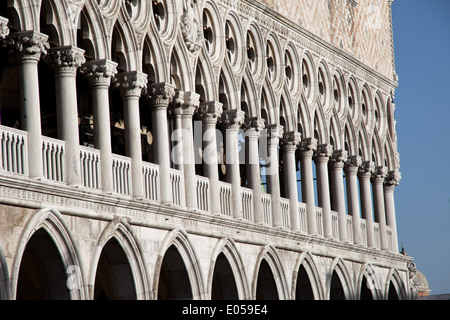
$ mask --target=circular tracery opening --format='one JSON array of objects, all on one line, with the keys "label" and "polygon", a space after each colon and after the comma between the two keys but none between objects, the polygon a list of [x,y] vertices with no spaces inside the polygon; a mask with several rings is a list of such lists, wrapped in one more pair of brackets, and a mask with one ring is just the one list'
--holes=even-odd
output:
[{"label": "circular tracery opening", "polygon": [[[156,25],[158,30],[161,31],[165,18],[166,14],[164,5],[162,1],[159,1],[156,0],[152,1],[152,6],[154,18]],[[137,0],[133,0],[135,1]]]},{"label": "circular tracery opening", "polygon": [[309,71],[307,63],[304,58],[302,65],[302,80],[304,91],[306,96],[309,97],[311,92],[311,80]]},{"label": "circular tracery opening", "polygon": [[267,64],[267,68],[270,80],[274,80],[275,69],[274,52],[272,45],[270,42],[268,42],[266,48],[266,55],[267,59],[266,60]]},{"label": "circular tracery opening", "polygon": [[214,40],[214,34],[211,22],[212,21],[210,16],[206,9],[203,13],[203,34],[206,48],[208,52],[211,52]]},{"label": "circular tracery opening", "polygon": [[227,20],[225,27],[225,39],[226,43],[227,55],[229,60],[232,64],[235,62],[236,56],[236,43],[235,41],[236,37],[234,33],[234,31],[229,22]]}]

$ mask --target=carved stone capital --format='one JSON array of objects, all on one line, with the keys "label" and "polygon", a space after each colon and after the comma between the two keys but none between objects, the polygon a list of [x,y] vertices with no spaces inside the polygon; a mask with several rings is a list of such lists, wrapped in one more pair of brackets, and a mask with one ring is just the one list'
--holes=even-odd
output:
[{"label": "carved stone capital", "polygon": [[372,174],[371,180],[375,183],[384,183],[384,181],[387,175],[387,167],[382,166],[377,166]]},{"label": "carved stone capital", "polygon": [[333,168],[339,169],[343,169],[346,161],[348,160],[348,155],[347,151],[343,150],[335,150],[332,155],[330,159],[330,166]]},{"label": "carved stone capital", "polygon": [[270,125],[266,125],[268,142],[268,145],[278,145],[283,136],[284,132],[284,127],[277,124],[272,124]]},{"label": "carved stone capital", "polygon": [[317,162],[326,162],[328,163],[330,157],[332,156],[333,152],[333,146],[328,144],[324,144],[318,146],[314,153],[314,160]]},{"label": "carved stone capital", "polygon": [[48,43],[48,36],[44,34],[34,31],[26,31],[22,32],[17,32],[2,41],[2,47],[13,48],[19,60],[25,60],[39,61],[41,58],[41,56],[47,54],[47,51],[50,47]]},{"label": "carved stone capital", "polygon": [[303,159],[312,159],[314,152],[317,148],[318,143],[317,139],[311,138],[305,138],[301,140],[298,150],[299,150],[300,157]]},{"label": "carved stone capital", "polygon": [[214,101],[210,101],[212,102],[207,102],[200,104],[200,106],[198,112],[201,117],[204,124],[207,125],[216,125],[223,112],[223,107],[222,103]]},{"label": "carved stone capital", "polygon": [[47,52],[47,54],[44,58],[45,62],[54,70],[56,76],[69,75],[76,75],[76,71],[86,62],[84,55],[84,50],[76,47],[70,46],[65,46],[61,47],[50,48]]},{"label": "carved stone capital", "polygon": [[401,179],[401,173],[398,171],[389,171],[385,179],[385,189],[387,188],[391,188],[392,190],[397,186],[398,186]]},{"label": "carved stone capital", "polygon": [[359,156],[349,156],[347,161],[346,161],[344,169],[346,173],[347,174],[356,175],[359,171],[359,169],[362,163],[362,158]]},{"label": "carved stone capital", "polygon": [[252,117],[250,118],[246,118],[244,121],[243,127],[245,131],[252,129],[254,129],[254,131],[258,132],[262,131],[265,127],[265,120],[262,118],[256,117]]},{"label": "carved stone capital", "polygon": [[358,175],[359,176],[362,178],[370,178],[375,170],[375,166],[374,162],[370,161],[365,161],[364,163],[363,161],[359,168]]},{"label": "carved stone capital", "polygon": [[80,69],[80,73],[82,73],[87,79],[91,87],[109,87],[113,78],[117,73],[117,63],[105,59],[100,60],[89,61],[84,64]]},{"label": "carved stone capital", "polygon": [[292,132],[288,132],[284,133],[280,143],[282,148],[284,152],[295,152],[297,149],[301,141],[301,135],[300,133],[295,131],[290,131]]},{"label": "carved stone capital", "polygon": [[147,75],[143,73],[136,71],[126,72],[118,73],[113,80],[113,84],[115,88],[119,89],[122,96],[125,97],[141,97],[143,90],[147,84]]},{"label": "carved stone capital", "polygon": [[184,95],[183,99],[184,101],[182,105],[182,116],[187,117],[191,117],[198,111],[200,104],[200,95],[196,93],[192,92],[185,92]]},{"label": "carved stone capital", "polygon": [[9,35],[10,31],[7,25],[8,23],[8,19],[3,17],[0,17],[0,40],[2,40],[6,38]]},{"label": "carved stone capital", "polygon": [[157,83],[152,85],[146,90],[145,95],[149,100],[151,104],[151,109],[162,109],[166,110],[169,106],[176,94],[174,86],[170,84],[166,83]]},{"label": "carved stone capital", "polygon": [[245,117],[245,113],[243,111],[236,109],[233,109],[229,110],[225,110],[222,114],[221,119],[220,117],[220,122],[226,129],[233,130],[237,130],[243,125]]}]

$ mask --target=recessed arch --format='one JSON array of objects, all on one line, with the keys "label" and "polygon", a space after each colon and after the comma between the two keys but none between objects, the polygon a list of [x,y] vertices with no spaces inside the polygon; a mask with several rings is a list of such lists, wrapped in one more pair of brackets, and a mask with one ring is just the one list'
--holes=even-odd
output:
[{"label": "recessed arch", "polygon": [[371,264],[366,263],[362,267],[356,283],[357,285],[357,289],[359,300],[382,300],[381,282],[380,275],[376,270]]},{"label": "recessed arch", "polygon": [[[31,217],[21,235],[19,244],[15,256],[11,273],[11,297],[16,300],[17,296],[19,276],[23,256],[29,241],[39,229],[42,236],[43,241],[48,244],[53,248],[49,254],[58,261],[59,275],[60,275],[58,288],[62,290],[68,289],[69,299],[76,300],[86,299],[85,283],[83,275],[84,267],[78,257],[79,255],[77,251],[72,238],[61,214],[55,208],[46,208],[37,212]],[[70,266],[74,266],[81,272],[77,273],[78,286],[75,286],[70,289],[66,286],[66,272]],[[39,242],[37,240],[35,248],[39,250]],[[64,273],[64,278],[61,272],[61,268]],[[55,253],[54,248],[58,254]]]},{"label": "recessed arch", "polygon": [[348,272],[343,262],[337,257],[333,262],[327,277],[327,285],[326,285],[328,293],[327,295],[330,300],[352,300],[353,296],[350,277]]},{"label": "recessed arch", "polygon": [[[99,266],[110,273],[110,278],[105,280],[112,282],[117,281],[122,277],[122,286],[114,289],[113,295],[107,298],[120,299],[134,299],[141,300],[150,298],[149,293],[149,287],[146,267],[142,257],[142,251],[130,225],[124,220],[114,220],[109,223],[100,236],[92,256],[89,276],[90,294],[91,298],[97,298],[101,291],[95,289],[97,281],[97,276],[99,272]],[[119,273],[114,269],[122,269],[124,273]],[[104,262],[108,264],[101,264]]]},{"label": "recessed arch", "polygon": [[256,262],[256,268],[254,274],[252,289],[252,294],[255,299],[261,300],[265,299],[270,300],[284,300],[288,298],[287,289],[284,272],[281,261],[278,256],[274,247],[270,246],[265,246],[261,251]]},{"label": "recessed arch", "polygon": [[[155,267],[153,285],[154,298],[158,299],[158,294],[160,279],[164,272],[171,271],[170,267],[164,271],[165,266],[163,265],[164,259],[167,253],[170,254],[168,263],[172,262],[185,267],[181,270],[185,270],[188,277],[188,283],[190,287],[190,298],[193,300],[198,300],[203,299],[204,293],[204,287],[201,274],[196,255],[185,231],[180,229],[170,231],[164,238],[161,244]],[[189,291],[184,287],[183,295],[188,295]],[[187,286],[186,282],[183,283]]]},{"label": "recessed arch", "polygon": [[399,273],[396,269],[391,269],[387,277],[385,285],[385,299],[388,300],[404,300],[408,299],[406,291],[405,284],[402,280]]},{"label": "recessed arch", "polygon": [[292,280],[291,298],[295,300],[319,300],[323,299],[323,293],[322,286],[320,278],[320,273],[314,260],[314,256],[307,252],[303,252],[298,258],[294,267],[294,274]]},{"label": "recessed arch", "polygon": [[[250,291],[248,286],[247,277],[245,272],[245,268],[240,255],[233,240],[229,238],[224,238],[219,240],[214,249],[212,255],[210,271],[208,277],[208,290],[213,298],[214,294],[214,282],[221,282],[220,289],[224,289],[227,293],[221,292],[221,298],[231,298],[237,296],[236,300],[246,300],[250,299]],[[216,274],[216,268],[218,263],[223,264],[218,274],[218,278],[214,279]],[[231,288],[227,283],[225,289],[223,285],[225,278],[229,283],[233,283],[235,287]],[[225,266],[228,264],[229,268]]]}]

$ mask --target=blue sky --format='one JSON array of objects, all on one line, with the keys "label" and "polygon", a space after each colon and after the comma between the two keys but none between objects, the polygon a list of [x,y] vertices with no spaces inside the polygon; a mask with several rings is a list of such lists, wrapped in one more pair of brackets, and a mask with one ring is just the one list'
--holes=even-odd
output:
[{"label": "blue sky", "polygon": [[397,130],[402,179],[395,192],[399,244],[404,243],[407,254],[413,257],[418,269],[427,277],[432,294],[450,294],[450,115],[450,0],[395,0],[393,4],[393,20],[396,67],[399,78],[399,85],[395,95]]}]

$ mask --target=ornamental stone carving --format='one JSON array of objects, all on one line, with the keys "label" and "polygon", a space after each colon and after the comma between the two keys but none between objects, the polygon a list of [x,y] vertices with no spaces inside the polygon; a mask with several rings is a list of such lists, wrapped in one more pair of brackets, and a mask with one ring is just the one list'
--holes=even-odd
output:
[{"label": "ornamental stone carving", "polygon": [[50,47],[47,41],[48,40],[48,36],[35,31],[26,31],[24,32],[18,32],[3,40],[2,43],[3,47],[12,47],[18,55],[18,60],[40,60],[41,56],[47,54],[47,51]]},{"label": "ornamental stone carving", "polygon": [[351,174],[357,174],[362,163],[362,158],[359,156],[349,156],[348,159],[345,164],[345,168],[344,169],[346,173]]},{"label": "ornamental stone carving", "polygon": [[297,149],[301,141],[301,135],[300,133],[295,131],[290,131],[292,132],[288,132],[284,133],[282,138],[280,142],[280,144],[282,148],[285,152],[295,152]]},{"label": "ornamental stone carving", "polygon": [[328,162],[333,153],[333,146],[329,144],[324,144],[318,146],[314,153],[314,160],[317,162]]},{"label": "ornamental stone carving", "polygon": [[223,112],[223,107],[222,103],[213,101],[211,102],[206,102],[201,104],[199,108],[198,112],[202,118],[204,124],[213,124],[215,125],[221,116]]},{"label": "ornamental stone carving", "polygon": [[78,68],[80,68],[86,61],[84,54],[84,50],[76,47],[70,46],[63,46],[49,49],[46,56],[44,58],[45,62],[52,68],[54,69],[56,75],[60,75],[66,73],[75,74]]},{"label": "ornamental stone carving", "polygon": [[[201,49],[203,40],[203,34],[202,25],[198,18],[197,18],[195,10],[193,4],[189,3],[185,7],[183,14],[181,18],[181,30],[187,49],[191,52],[195,54]],[[196,3],[196,1],[193,2]]]},{"label": "ornamental stone carving", "polygon": [[245,118],[245,114],[243,111],[236,109],[230,109],[232,110],[228,110],[224,111],[220,120],[220,123],[227,129],[237,130],[238,129],[243,125]]},{"label": "ornamental stone carving", "polygon": [[145,93],[150,100],[153,108],[159,109],[160,108],[166,109],[172,101],[175,95],[175,88],[171,84],[165,83],[158,83],[150,86]]},{"label": "ornamental stone carving", "polygon": [[343,168],[345,163],[348,159],[348,155],[347,151],[343,150],[335,150],[333,153],[333,154],[330,159],[330,165],[335,168]]},{"label": "ornamental stone carving", "polygon": [[144,88],[146,87],[147,83],[147,75],[143,73],[136,71],[130,72],[125,72],[117,74],[113,80],[113,84],[115,88],[119,89],[121,93],[124,97],[140,97]]},{"label": "ornamental stone carving", "polygon": [[10,31],[7,25],[8,23],[8,19],[4,18],[5,17],[0,17],[0,40],[2,40],[6,38],[8,36]]},{"label": "ornamental stone carving", "polygon": [[80,68],[80,72],[88,79],[90,86],[95,87],[103,86],[105,87],[109,87],[113,78],[117,73],[117,63],[104,59],[105,60],[90,61],[86,63]]},{"label": "ornamental stone carving", "polygon": [[314,152],[317,148],[317,139],[311,138],[305,138],[301,140],[298,150],[299,150],[300,157],[303,159],[311,159],[313,156]]}]

